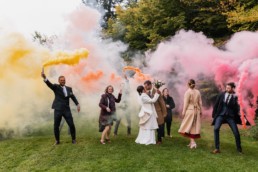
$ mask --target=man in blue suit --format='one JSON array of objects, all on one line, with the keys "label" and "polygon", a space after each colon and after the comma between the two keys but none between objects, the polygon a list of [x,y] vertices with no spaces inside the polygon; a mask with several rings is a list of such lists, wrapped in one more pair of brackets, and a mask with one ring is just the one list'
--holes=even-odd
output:
[{"label": "man in blue suit", "polygon": [[219,136],[220,128],[223,123],[228,123],[234,135],[238,153],[242,153],[242,150],[240,136],[237,124],[242,124],[239,113],[240,109],[238,102],[238,98],[235,94],[235,85],[232,81],[226,85],[226,91],[218,95],[218,96],[213,109],[212,116],[214,119],[212,123],[213,126],[214,124],[214,132],[215,148],[216,148],[212,153],[216,154],[221,152],[220,151],[220,143]]},{"label": "man in blue suit", "polygon": [[55,96],[52,106],[52,109],[54,109],[54,132],[56,141],[54,145],[56,145],[60,144],[60,132],[59,128],[62,117],[65,119],[70,129],[71,134],[72,138],[72,143],[76,145],[76,131],[69,103],[70,97],[76,105],[77,107],[78,113],[80,110],[80,106],[76,98],[73,93],[72,88],[65,85],[66,81],[64,76],[60,76],[58,80],[59,84],[52,84],[47,78],[43,71],[41,75],[48,87],[54,92]]}]

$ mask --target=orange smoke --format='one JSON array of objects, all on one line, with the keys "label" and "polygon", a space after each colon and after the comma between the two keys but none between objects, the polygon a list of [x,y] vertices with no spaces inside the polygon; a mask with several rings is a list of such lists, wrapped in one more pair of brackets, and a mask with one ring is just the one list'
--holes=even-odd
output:
[{"label": "orange smoke", "polygon": [[86,82],[94,81],[98,80],[103,77],[104,74],[103,71],[99,71],[101,70],[97,71],[96,73],[92,72],[89,73],[81,79]]},{"label": "orange smoke", "polygon": [[116,76],[116,74],[115,73],[111,73],[110,77],[110,81],[113,82],[120,82],[122,78],[120,76]]},{"label": "orange smoke", "polygon": [[151,77],[147,74],[143,74],[141,70],[138,68],[131,66],[126,66],[123,68],[123,72],[125,72],[127,70],[131,70],[136,72],[136,80],[140,81],[141,82],[147,80],[151,80]]}]

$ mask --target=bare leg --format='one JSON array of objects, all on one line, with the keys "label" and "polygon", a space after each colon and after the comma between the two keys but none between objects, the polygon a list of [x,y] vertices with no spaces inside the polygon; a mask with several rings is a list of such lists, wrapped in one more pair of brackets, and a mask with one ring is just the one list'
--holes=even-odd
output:
[{"label": "bare leg", "polygon": [[111,127],[112,126],[108,126],[108,130],[106,135],[106,139],[109,140],[110,139]]},{"label": "bare leg", "polygon": [[104,143],[105,138],[109,130],[109,126],[105,126],[105,128],[103,132],[102,133],[101,138],[100,142],[101,140],[101,143]]}]

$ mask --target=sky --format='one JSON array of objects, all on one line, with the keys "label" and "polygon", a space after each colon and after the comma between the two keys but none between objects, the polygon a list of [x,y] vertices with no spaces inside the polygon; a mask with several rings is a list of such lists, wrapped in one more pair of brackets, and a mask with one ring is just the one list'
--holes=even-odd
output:
[{"label": "sky", "polygon": [[67,23],[66,23],[65,19],[68,14],[74,10],[81,4],[82,4],[81,0],[0,0],[0,32],[5,30],[9,31],[13,31],[20,32],[26,36],[29,36],[36,31],[49,36],[54,34],[58,35],[64,31]]}]

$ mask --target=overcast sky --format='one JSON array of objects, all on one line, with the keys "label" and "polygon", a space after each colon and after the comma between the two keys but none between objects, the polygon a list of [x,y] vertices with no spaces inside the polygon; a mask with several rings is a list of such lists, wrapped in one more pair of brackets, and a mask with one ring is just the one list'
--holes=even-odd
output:
[{"label": "overcast sky", "polygon": [[59,34],[63,32],[66,25],[65,16],[75,9],[81,4],[81,0],[0,0],[0,31],[2,30],[17,31],[22,33],[27,36],[31,35],[34,31],[38,31],[44,34],[48,35]]}]

